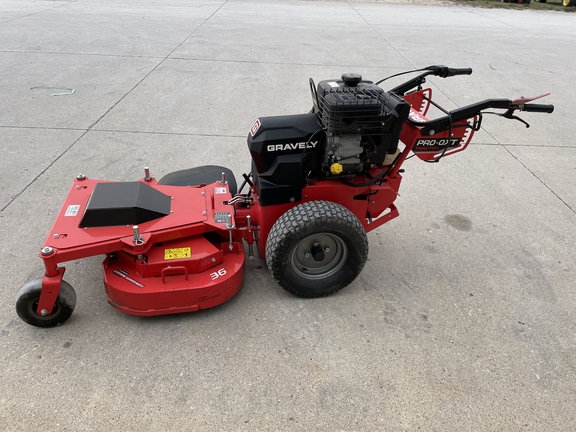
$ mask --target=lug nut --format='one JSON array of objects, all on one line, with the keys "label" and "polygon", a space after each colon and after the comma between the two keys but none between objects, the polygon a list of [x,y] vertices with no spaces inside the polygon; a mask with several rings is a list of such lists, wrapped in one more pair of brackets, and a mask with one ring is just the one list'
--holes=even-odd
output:
[{"label": "lug nut", "polygon": [[309,251],[305,251],[304,255],[307,259],[308,258],[310,257],[310,253]]}]

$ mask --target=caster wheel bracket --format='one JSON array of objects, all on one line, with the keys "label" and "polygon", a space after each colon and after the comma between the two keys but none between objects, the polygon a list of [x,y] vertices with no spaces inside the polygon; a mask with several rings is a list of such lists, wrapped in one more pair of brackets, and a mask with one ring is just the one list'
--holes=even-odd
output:
[{"label": "caster wheel bracket", "polygon": [[57,267],[58,274],[55,276],[44,276],[42,279],[42,288],[36,313],[43,316],[51,314],[59,294],[63,277],[65,272],[65,267]]}]

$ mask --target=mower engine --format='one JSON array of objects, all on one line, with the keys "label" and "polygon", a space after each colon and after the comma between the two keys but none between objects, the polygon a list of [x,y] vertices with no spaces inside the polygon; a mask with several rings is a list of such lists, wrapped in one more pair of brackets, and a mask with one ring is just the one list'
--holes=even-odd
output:
[{"label": "mower engine", "polygon": [[342,75],[342,79],[322,81],[318,84],[314,100],[320,122],[326,134],[325,144],[321,167],[321,171],[327,175],[352,175],[369,170],[375,165],[391,165],[398,153],[398,140],[402,125],[406,119],[410,110],[409,104],[402,99],[384,91],[370,81],[363,81],[361,75],[348,73]]},{"label": "mower engine", "polygon": [[371,81],[362,80],[361,75],[347,73],[339,80],[323,80],[316,87],[310,79],[314,107],[308,114],[261,117],[255,122],[248,137],[248,145],[252,158],[252,173],[257,190],[260,204],[264,206],[301,201],[303,188],[306,181],[325,179],[352,178],[359,173],[364,173],[372,169],[392,164],[399,153],[398,143],[402,127],[410,111],[410,103],[391,92],[386,92]]}]

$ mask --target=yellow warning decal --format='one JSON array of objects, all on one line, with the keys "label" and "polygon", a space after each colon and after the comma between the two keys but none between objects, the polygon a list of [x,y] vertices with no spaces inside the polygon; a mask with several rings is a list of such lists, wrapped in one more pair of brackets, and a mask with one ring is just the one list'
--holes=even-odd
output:
[{"label": "yellow warning decal", "polygon": [[191,257],[191,248],[189,247],[184,247],[186,248],[181,248],[165,249],[164,254],[164,258],[165,260],[169,260],[187,258]]}]

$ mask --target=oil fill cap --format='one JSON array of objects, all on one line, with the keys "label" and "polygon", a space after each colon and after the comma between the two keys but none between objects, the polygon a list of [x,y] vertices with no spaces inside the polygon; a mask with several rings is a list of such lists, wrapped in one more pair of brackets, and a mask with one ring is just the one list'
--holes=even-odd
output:
[{"label": "oil fill cap", "polygon": [[342,79],[346,85],[351,86],[355,86],[362,81],[362,77],[360,74],[350,73],[344,73],[346,74],[342,74]]},{"label": "oil fill cap", "polygon": [[333,175],[337,175],[341,173],[343,171],[343,167],[341,164],[337,163],[333,163],[330,167],[330,171]]}]

